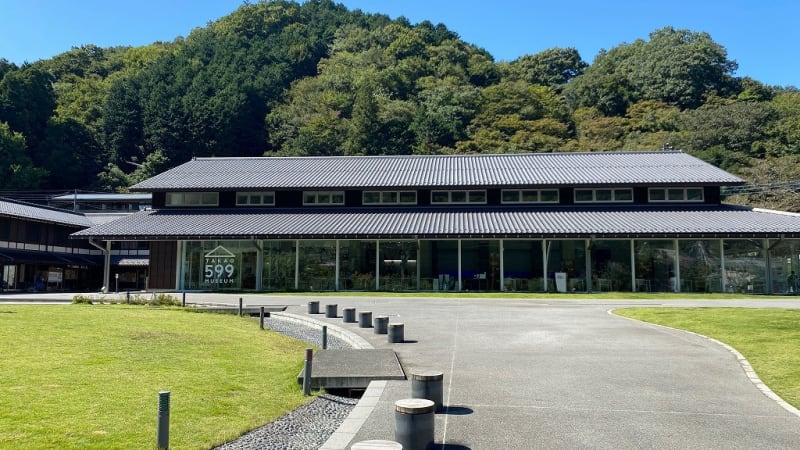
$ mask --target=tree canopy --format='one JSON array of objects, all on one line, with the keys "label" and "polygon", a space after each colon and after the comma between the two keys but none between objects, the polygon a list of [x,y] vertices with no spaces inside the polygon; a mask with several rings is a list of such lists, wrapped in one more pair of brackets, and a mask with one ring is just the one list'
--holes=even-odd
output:
[{"label": "tree canopy", "polygon": [[766,86],[754,79],[734,76],[737,66],[724,47],[703,32],[665,27],[631,43],[623,43],[599,53],[589,65],[574,48],[550,48],[507,62],[495,62],[490,53],[465,41],[444,25],[352,11],[330,0],[291,1],[275,0],[244,4],[233,13],[192,31],[187,37],[140,47],[78,47],[50,59],[18,67],[0,58],[0,148],[5,187],[125,189],[126,185],[197,156],[348,155],[643,150],[656,150],[666,146],[687,151],[742,176],[755,179],[765,159],[785,161],[800,155],[800,93],[793,87]]}]

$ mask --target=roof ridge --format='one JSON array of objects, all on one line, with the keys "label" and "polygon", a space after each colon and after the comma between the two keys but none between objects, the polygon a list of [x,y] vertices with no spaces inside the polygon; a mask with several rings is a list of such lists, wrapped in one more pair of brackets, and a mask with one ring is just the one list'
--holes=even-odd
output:
[{"label": "roof ridge", "polygon": [[508,157],[531,156],[540,157],[559,156],[597,155],[620,154],[681,154],[686,153],[681,150],[616,150],[612,151],[553,152],[494,153],[448,154],[420,154],[398,155],[322,155],[300,156],[251,156],[193,157],[192,161],[248,160],[260,159],[263,160],[271,160],[282,159],[286,160],[295,159],[388,159],[463,158],[498,157]]}]

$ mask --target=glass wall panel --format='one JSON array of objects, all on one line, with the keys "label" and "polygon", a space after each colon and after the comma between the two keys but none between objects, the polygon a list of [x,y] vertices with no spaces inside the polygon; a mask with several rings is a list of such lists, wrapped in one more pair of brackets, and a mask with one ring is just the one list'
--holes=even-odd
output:
[{"label": "glass wall panel", "polygon": [[770,259],[771,289],[767,292],[778,294],[789,294],[798,295],[798,274],[800,274],[800,240],[782,240],[777,242],[772,240],[770,250]]},{"label": "glass wall panel", "polygon": [[340,241],[340,290],[375,290],[376,250],[376,240],[366,241],[351,240],[349,241]]},{"label": "glass wall panel", "polygon": [[[634,242],[635,272],[636,292],[673,292],[677,290],[675,270],[675,253],[674,240],[638,240]],[[687,280],[683,284],[681,291],[688,287],[690,291],[692,283]],[[682,272],[680,281],[684,281]]]},{"label": "glass wall panel", "polygon": [[681,292],[722,292],[721,261],[720,240],[692,240],[690,241],[679,241],[679,256],[681,287]]},{"label": "glass wall panel", "polygon": [[500,275],[499,240],[462,240],[461,248],[462,254],[462,290],[485,291],[499,291],[500,287]]},{"label": "glass wall panel", "polygon": [[295,286],[295,272],[296,250],[295,241],[263,241],[263,264],[262,289],[272,291],[285,291],[294,290]]},{"label": "glass wall panel", "polygon": [[567,282],[565,288],[569,291],[586,291],[585,281],[586,277],[585,270],[586,249],[584,240],[554,240],[550,241],[546,241],[546,251],[548,278],[547,289],[551,291],[557,291],[557,286],[555,280],[556,273],[565,273]]},{"label": "glass wall panel", "polygon": [[543,278],[544,272],[543,266],[542,241],[505,240],[503,243],[504,249],[504,283],[506,291],[542,291],[544,288]]},{"label": "glass wall panel", "polygon": [[380,248],[381,265],[380,270],[380,289],[393,291],[412,290],[417,290],[417,246],[416,241],[380,241]]},{"label": "glass wall panel", "polygon": [[726,280],[725,292],[748,293],[765,293],[766,269],[765,257],[763,253],[761,240],[724,240],[724,249]]},{"label": "glass wall panel", "polygon": [[457,289],[458,274],[458,242],[454,240],[432,241],[420,241],[420,260],[421,290],[453,290]]},{"label": "glass wall panel", "polygon": [[184,244],[182,272],[183,288],[190,290],[208,290],[217,291],[251,289],[255,289],[256,257],[257,249],[253,241],[189,241]]},{"label": "glass wall panel", "polygon": [[591,246],[591,258],[593,291],[628,291],[632,290],[631,281],[631,252],[629,240],[594,240]]},{"label": "glass wall panel", "polygon": [[334,240],[307,240],[299,242],[299,281],[298,285],[300,290],[319,291],[335,291],[336,244]]}]

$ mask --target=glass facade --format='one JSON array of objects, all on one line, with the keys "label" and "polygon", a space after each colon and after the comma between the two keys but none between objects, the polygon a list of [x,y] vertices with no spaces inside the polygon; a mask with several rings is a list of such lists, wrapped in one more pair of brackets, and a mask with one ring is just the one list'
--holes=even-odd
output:
[{"label": "glass facade", "polygon": [[417,245],[416,241],[380,241],[380,289],[390,291],[400,291],[417,290]]},{"label": "glass facade", "polygon": [[376,241],[344,240],[340,242],[340,275],[339,286],[340,290],[359,290],[363,291],[376,289],[376,251],[377,245]]},{"label": "glass facade", "polygon": [[722,292],[721,249],[721,240],[689,240],[687,241],[678,241],[679,249],[681,288],[681,292]]},{"label": "glass facade", "polygon": [[734,293],[764,293],[766,281],[766,264],[762,240],[724,240],[724,253],[725,282],[724,291]]},{"label": "glass facade", "polygon": [[[472,291],[575,292],[598,291],[774,293],[796,294],[799,287],[796,274],[800,274],[800,240],[723,239],[676,240],[672,239],[604,240],[447,239],[441,240],[301,240],[182,241],[179,247],[179,289],[214,291],[416,291]],[[4,267],[3,280],[10,287],[15,278],[8,267]]]},{"label": "glass facade", "polygon": [[640,240],[634,242],[635,278],[635,288],[637,292],[678,292],[678,281],[676,269],[675,240]]},{"label": "glass facade", "polygon": [[631,256],[631,240],[593,240],[591,244],[591,257],[592,285],[594,291],[631,291],[632,287]]},{"label": "glass facade", "polygon": [[298,289],[305,291],[331,291],[335,290],[336,272],[336,241],[332,240],[301,240],[299,243]]},{"label": "glass facade", "polygon": [[255,241],[188,241],[183,245],[182,272],[183,289],[223,291],[234,290],[252,290],[256,288],[256,262],[258,251]]},{"label": "glass facade", "polygon": [[263,251],[262,289],[268,291],[289,291],[295,288],[296,241],[264,241],[262,245]]}]

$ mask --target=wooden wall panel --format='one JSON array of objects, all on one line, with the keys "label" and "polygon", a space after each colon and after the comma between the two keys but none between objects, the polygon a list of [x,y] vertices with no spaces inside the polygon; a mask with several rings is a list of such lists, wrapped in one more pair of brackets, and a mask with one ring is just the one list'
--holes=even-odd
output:
[{"label": "wooden wall panel", "polygon": [[149,284],[149,289],[161,289],[172,290],[176,289],[177,241],[150,241]]}]

